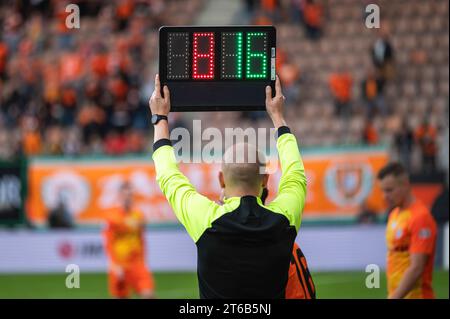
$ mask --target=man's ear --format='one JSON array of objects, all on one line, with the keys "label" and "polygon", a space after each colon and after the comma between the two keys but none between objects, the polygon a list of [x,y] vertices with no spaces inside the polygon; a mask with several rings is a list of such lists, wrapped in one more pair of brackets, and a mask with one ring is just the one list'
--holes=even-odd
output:
[{"label": "man's ear", "polygon": [[268,184],[269,174],[263,174],[262,179],[262,188],[266,188]]},{"label": "man's ear", "polygon": [[223,190],[225,187],[225,183],[223,173],[224,172],[220,171],[219,172],[218,176],[220,185]]}]

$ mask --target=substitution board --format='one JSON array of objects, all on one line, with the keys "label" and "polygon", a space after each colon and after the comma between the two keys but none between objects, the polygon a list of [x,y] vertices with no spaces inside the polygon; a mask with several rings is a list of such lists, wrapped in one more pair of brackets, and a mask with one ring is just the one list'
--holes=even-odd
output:
[{"label": "substitution board", "polygon": [[272,26],[208,26],[196,27],[192,26],[180,27],[163,26],[159,31],[159,70],[161,85],[168,85],[171,95],[171,111],[242,111],[265,110],[265,87],[270,84],[274,95],[276,50],[276,29]]}]

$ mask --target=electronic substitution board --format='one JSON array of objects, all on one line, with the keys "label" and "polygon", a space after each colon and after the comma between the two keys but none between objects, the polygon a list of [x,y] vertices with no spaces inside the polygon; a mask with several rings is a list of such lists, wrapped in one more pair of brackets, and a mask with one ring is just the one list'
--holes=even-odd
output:
[{"label": "electronic substitution board", "polygon": [[276,31],[273,26],[252,26],[170,27],[164,26],[159,29],[159,72],[161,84],[169,87],[171,98],[171,111],[242,111],[265,110],[265,87],[271,84],[273,96],[275,81]]}]

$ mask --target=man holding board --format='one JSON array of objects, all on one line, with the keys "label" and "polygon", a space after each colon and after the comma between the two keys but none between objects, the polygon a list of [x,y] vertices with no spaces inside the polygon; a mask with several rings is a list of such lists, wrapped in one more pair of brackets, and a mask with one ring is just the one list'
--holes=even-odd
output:
[{"label": "man holding board", "polygon": [[[150,101],[154,131],[153,159],[155,164],[157,181],[177,217],[196,244],[198,255],[198,279],[201,298],[284,298],[293,244],[299,228],[306,196],[306,178],[303,164],[295,137],[286,125],[283,115],[284,98],[278,76],[275,84],[276,94],[273,98],[271,86],[266,87],[266,109],[277,131],[277,147],[280,159],[282,174],[277,195],[273,201],[265,206],[261,200],[262,189],[267,185],[268,177],[264,170],[265,160],[255,146],[244,143],[232,145],[224,154],[219,180],[225,196],[223,206],[198,193],[190,182],[178,169],[169,137],[167,117],[170,111],[170,92],[166,85],[162,91],[158,74],[155,79],[155,89]],[[243,160],[236,160],[240,156]]]}]

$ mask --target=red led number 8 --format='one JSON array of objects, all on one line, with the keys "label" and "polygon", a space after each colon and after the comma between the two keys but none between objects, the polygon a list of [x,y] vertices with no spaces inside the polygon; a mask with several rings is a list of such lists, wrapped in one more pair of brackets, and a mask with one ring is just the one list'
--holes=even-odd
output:
[{"label": "red led number 8", "polygon": [[[214,54],[215,50],[214,37],[214,33],[210,32],[205,33],[193,33],[193,79],[214,79]],[[203,45],[206,39],[208,44],[207,46]],[[207,38],[204,40],[201,38]]]}]

